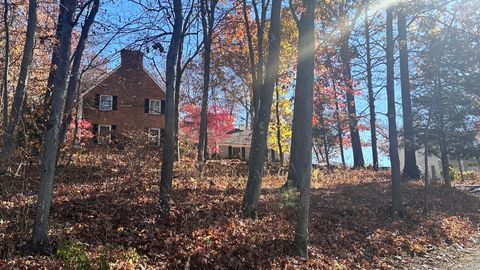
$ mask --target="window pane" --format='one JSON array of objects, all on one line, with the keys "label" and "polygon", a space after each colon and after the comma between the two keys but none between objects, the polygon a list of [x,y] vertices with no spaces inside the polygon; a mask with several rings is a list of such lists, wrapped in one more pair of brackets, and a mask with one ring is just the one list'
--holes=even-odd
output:
[{"label": "window pane", "polygon": [[151,144],[155,145],[159,145],[160,141],[160,133],[161,135],[160,129],[149,129],[149,140]]},{"label": "window pane", "polygon": [[161,110],[161,104],[160,100],[150,100],[149,113],[152,114],[160,114]]},{"label": "window pane", "polygon": [[111,135],[111,126],[107,125],[100,125],[99,128],[97,136],[97,140],[99,144],[106,144],[110,143]]},{"label": "window pane", "polygon": [[100,109],[103,110],[112,110],[113,100],[113,96],[103,95],[101,95],[100,98]]}]

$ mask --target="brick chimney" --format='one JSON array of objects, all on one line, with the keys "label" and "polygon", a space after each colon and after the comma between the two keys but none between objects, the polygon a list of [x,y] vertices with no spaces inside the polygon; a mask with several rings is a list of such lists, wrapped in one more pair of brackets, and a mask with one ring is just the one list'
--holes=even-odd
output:
[{"label": "brick chimney", "polygon": [[143,56],[144,56],[143,52],[127,49],[122,49],[121,52],[121,66],[126,67],[142,67],[143,65]]}]

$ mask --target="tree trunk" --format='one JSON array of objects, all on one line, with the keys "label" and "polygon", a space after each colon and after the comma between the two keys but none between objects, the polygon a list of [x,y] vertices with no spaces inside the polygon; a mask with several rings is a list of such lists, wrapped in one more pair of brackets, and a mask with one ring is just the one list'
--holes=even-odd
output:
[{"label": "tree trunk", "polygon": [[330,169],[330,162],[328,150],[328,143],[327,138],[328,137],[324,136],[323,141],[323,145],[325,153],[325,159],[327,168]]},{"label": "tree trunk", "polygon": [[203,86],[202,103],[198,147],[197,158],[199,171],[202,172],[206,157],[206,149],[208,144],[207,140],[208,124],[208,101],[209,95],[210,73],[211,47],[215,14],[215,8],[218,0],[201,0],[200,6],[203,37],[204,42],[203,63]]},{"label": "tree trunk", "polygon": [[391,165],[392,196],[392,213],[395,217],[400,215],[401,207],[400,184],[401,180],[400,169],[400,164],[398,152],[398,142],[396,120],[395,96],[394,81],[394,50],[393,27],[393,8],[388,6],[387,11],[386,41],[387,67],[387,86],[388,114],[387,112],[389,127],[389,154]]},{"label": "tree trunk", "polygon": [[428,130],[427,128],[425,132],[424,149],[424,163],[425,167],[424,172],[424,198],[423,213],[425,216],[428,212],[428,186],[429,182],[428,181],[429,171],[428,154],[429,156],[428,137]]},{"label": "tree trunk", "polygon": [[58,65],[56,69],[53,87],[51,102],[52,107],[50,111],[43,142],[42,153],[40,164],[40,185],[38,193],[32,239],[32,247],[35,249],[43,249],[48,243],[48,226],[49,216],[52,199],[56,157],[58,152],[59,140],[59,131],[65,96],[67,79],[69,67],[71,41],[73,26],[73,17],[77,4],[77,0],[67,0],[64,6],[60,6],[64,11],[61,21],[62,28],[59,43]]},{"label": "tree trunk", "polygon": [[183,51],[183,47],[184,37],[185,36],[181,35],[181,41],[180,39],[176,65],[175,82],[175,112],[174,135],[174,144],[176,161],[180,161],[179,133],[179,112],[180,92],[181,80],[183,71],[181,66]]},{"label": "tree trunk", "polygon": [[379,167],[378,156],[377,142],[376,131],[376,122],[375,103],[375,99],[373,91],[372,74],[371,44],[370,43],[370,23],[368,19],[368,6],[365,12],[365,28],[366,46],[367,68],[367,79],[368,97],[370,116],[370,129],[371,137],[372,159],[372,163],[374,171],[378,171]]},{"label": "tree trunk", "polygon": [[356,114],[355,98],[353,94],[353,89],[351,73],[350,62],[350,53],[348,41],[348,37],[344,37],[341,44],[340,51],[340,56],[342,60],[343,64],[343,78],[347,88],[346,93],[347,110],[349,122],[349,127],[351,138],[351,142],[354,162],[353,167],[356,168],[364,167],[364,162],[362,149],[360,137],[358,129],[358,122]]},{"label": "tree trunk", "polygon": [[8,0],[4,0],[4,18],[3,16],[4,21],[5,41],[4,67],[3,73],[2,90],[3,111],[3,115],[2,124],[4,131],[8,124],[9,119],[8,118],[9,109],[8,86],[9,60],[10,54],[10,41],[9,24],[8,20],[10,4],[9,4]]},{"label": "tree trunk", "polygon": [[449,165],[448,150],[447,141],[445,137],[445,132],[442,130],[441,134],[440,143],[441,160],[442,168],[442,175],[444,179],[444,183],[446,187],[451,187],[451,182],[449,170]]},{"label": "tree trunk", "polygon": [[161,170],[160,189],[160,206],[162,211],[167,212],[170,210],[170,196],[173,180],[173,168],[175,156],[174,143],[175,115],[175,66],[177,59],[181,39],[182,23],[182,0],[174,0],[173,5],[175,17],[174,20],[173,33],[167,54],[166,65],[166,105],[165,116],[166,120],[164,132],[163,158]]},{"label": "tree trunk", "polygon": [[[7,125],[4,126],[3,149],[0,159],[2,165],[6,164],[10,157],[14,149],[17,127],[23,111],[26,97],[26,86],[28,78],[30,66],[33,56],[33,51],[35,39],[35,33],[37,18],[37,0],[29,0],[28,18],[26,35],[21,64],[13,102],[9,120]],[[8,117],[8,114],[3,117]]]},{"label": "tree trunk", "polygon": [[277,134],[277,143],[279,151],[279,156],[280,164],[283,166],[284,161],[283,156],[283,149],[281,141],[281,128],[279,102],[279,95],[278,84],[275,88],[276,96],[276,121],[277,127],[276,125],[277,131],[276,136]]},{"label": "tree trunk", "polygon": [[[67,90],[63,112],[62,124],[60,128],[59,143],[59,152],[63,144],[68,128],[72,120],[72,111],[74,103],[76,90],[79,89],[79,85],[80,67],[83,54],[85,48],[85,44],[91,27],[95,20],[96,15],[99,9],[100,0],[95,0],[92,5],[91,9],[82,27],[81,33],[74,54],[72,67],[69,80],[68,81]],[[57,153],[57,157],[59,156]]]},{"label": "tree trunk", "polygon": [[246,217],[255,218],[257,210],[260,195],[262,178],[267,147],[267,139],[273,98],[273,94],[278,74],[281,36],[281,28],[280,24],[281,16],[281,0],[273,0],[271,10],[271,26],[269,30],[268,55],[267,71],[264,83],[261,90],[260,99],[260,105],[256,121],[255,122],[252,136],[249,166],[249,174],[246,188],[243,200],[243,212]]},{"label": "tree trunk", "polygon": [[409,76],[408,57],[407,35],[406,16],[402,8],[397,9],[398,19],[398,32],[400,61],[401,89],[402,101],[403,119],[405,152],[404,159],[404,167],[403,169],[404,179],[418,179],[420,175],[416,162],[414,137],[413,122],[413,117],[411,101]]},{"label": "tree trunk", "polygon": [[335,104],[336,108],[335,114],[337,121],[337,127],[339,143],[341,159],[343,168],[346,168],[346,164],[345,160],[343,142],[343,132],[341,123],[340,118],[340,112],[338,100],[337,96],[335,80],[333,79],[332,78],[332,83],[334,91]]},{"label": "tree trunk", "polygon": [[[60,9],[59,11],[56,28],[55,37],[55,41],[53,45],[52,52],[50,68],[49,75],[47,81],[47,86],[46,91],[44,97],[44,118],[48,117],[48,110],[50,106],[51,102],[51,97],[57,66],[58,68],[59,52],[59,41],[61,37],[62,22],[61,21],[64,15],[65,9]],[[67,0],[60,0],[60,5],[65,6]]]},{"label": "tree trunk", "polygon": [[295,234],[294,245],[296,251],[301,257],[308,258],[308,252],[307,246],[308,238],[308,222],[310,202],[310,184],[312,153],[312,133],[313,99],[314,63],[315,10],[316,0],[303,0],[304,10],[297,26],[299,31],[298,52],[297,77],[295,90],[293,124],[293,128],[298,132],[293,133],[293,136],[297,136],[296,144],[292,144],[291,152],[295,154],[295,159],[290,159],[290,166],[295,168],[293,176],[295,182],[299,184],[300,192],[300,199],[298,207],[298,215]]},{"label": "tree trunk", "polygon": [[462,163],[460,157],[458,157],[458,162],[460,173],[462,183],[463,181],[464,183],[464,176]]},{"label": "tree trunk", "polygon": [[262,78],[257,78],[257,72],[255,60],[255,53],[253,45],[252,36],[249,23],[248,16],[248,12],[247,7],[246,0],[242,0],[242,8],[245,28],[247,39],[248,51],[249,53],[250,71],[252,78],[252,97],[250,113],[252,119],[251,124],[252,129],[253,127],[253,120],[258,111],[259,106],[259,92],[262,85]]}]

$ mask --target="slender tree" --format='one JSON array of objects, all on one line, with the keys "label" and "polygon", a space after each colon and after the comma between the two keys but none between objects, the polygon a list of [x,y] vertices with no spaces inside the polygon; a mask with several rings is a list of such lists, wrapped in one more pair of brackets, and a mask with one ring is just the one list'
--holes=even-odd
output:
[{"label": "slender tree", "polygon": [[[19,73],[9,120],[7,125],[4,126],[3,143],[3,151],[0,156],[0,165],[6,165],[14,149],[17,126],[21,118],[25,102],[26,94],[26,87],[31,64],[33,56],[33,52],[37,19],[37,0],[29,0],[28,18],[25,42],[23,49],[23,54]],[[8,118],[8,113],[3,116]],[[5,99],[8,106],[8,98]],[[4,87],[4,96],[6,93]]]},{"label": "slender tree", "polygon": [[[59,151],[62,146],[66,136],[67,130],[72,120],[72,111],[75,99],[75,94],[78,90],[79,86],[80,68],[86,41],[87,41],[90,29],[93,24],[100,5],[100,0],[93,0],[93,2],[85,3],[91,6],[90,11],[86,16],[86,19],[82,27],[81,33],[75,50],[73,54],[73,62],[68,82],[62,121],[61,124],[59,138]],[[58,160],[58,154],[57,157]]]},{"label": "slender tree", "polygon": [[2,126],[5,128],[8,124],[9,99],[8,96],[8,78],[9,68],[10,46],[10,37],[9,20],[8,22],[10,4],[9,4],[8,0],[4,0],[4,14],[3,14],[5,37],[5,45],[4,62],[4,66],[2,82],[2,93],[3,113]]},{"label": "slender tree", "polygon": [[337,126],[337,130],[339,143],[341,159],[343,168],[346,168],[346,163],[344,154],[343,137],[343,130],[342,125],[340,119],[340,111],[335,81],[336,80],[332,79],[332,84],[334,92],[335,106],[335,113]]},{"label": "slender tree", "polygon": [[404,139],[404,149],[405,153],[404,158],[404,166],[403,171],[404,179],[417,179],[420,177],[420,173],[417,167],[416,161],[414,137],[412,105],[411,99],[410,88],[408,54],[407,31],[406,15],[404,10],[404,6],[397,9],[398,23],[398,33],[400,61],[401,92],[402,100]]},{"label": "slender tree", "polygon": [[211,46],[215,21],[215,10],[219,0],[200,0],[201,20],[204,46],[203,57],[203,80],[202,103],[200,129],[197,156],[198,165],[200,171],[203,171],[203,166],[205,162],[207,153],[206,148],[207,150],[208,112],[208,105],[210,82],[210,78]]},{"label": "slender tree", "polygon": [[260,90],[262,86],[264,78],[264,61],[263,57],[264,53],[264,35],[266,20],[267,9],[270,1],[262,0],[260,4],[261,8],[259,12],[256,0],[252,0],[252,5],[257,35],[256,51],[255,49],[249,21],[249,12],[247,6],[246,0],[242,0],[242,11],[243,15],[248,47],[250,67],[250,71],[252,79],[252,98],[250,111],[251,119],[251,126],[254,127],[254,123],[259,110],[260,100]]},{"label": "slender tree", "polygon": [[386,89],[387,87],[388,114],[387,112],[389,127],[389,154],[391,165],[392,196],[392,214],[397,217],[400,213],[401,202],[400,191],[400,184],[401,180],[400,169],[400,164],[398,152],[398,139],[397,134],[395,101],[394,80],[394,49],[393,26],[393,6],[389,6],[387,9],[386,41],[387,67],[387,82]]},{"label": "slender tree", "polygon": [[58,65],[55,70],[54,80],[51,99],[51,107],[49,110],[49,117],[45,127],[45,134],[43,139],[42,152],[40,163],[40,184],[38,194],[31,246],[34,251],[44,251],[48,242],[49,213],[52,201],[54,178],[55,174],[56,160],[59,144],[59,132],[63,110],[66,89],[66,85],[69,68],[71,41],[74,22],[74,13],[78,3],[77,0],[66,0],[64,5],[60,5],[59,9],[64,10],[60,22],[62,26],[58,48]]},{"label": "slender tree", "polygon": [[300,199],[298,207],[298,215],[294,243],[297,253],[304,258],[308,257],[307,243],[308,239],[308,221],[310,201],[310,184],[312,153],[312,128],[313,104],[314,60],[315,12],[316,0],[303,0],[302,12],[299,20],[297,19],[297,27],[299,32],[298,49],[298,58],[294,104],[294,112],[292,126],[292,135],[296,140],[292,138],[291,153],[295,153],[290,161],[289,166],[293,174],[288,176],[298,185],[300,191]]},{"label": "slender tree", "polygon": [[[350,23],[345,25],[341,34],[340,45],[340,58],[343,65],[342,76],[347,88],[346,93],[346,98],[348,118],[352,149],[354,162],[353,167],[355,168],[364,167],[364,161],[363,154],[358,126],[358,120],[356,114],[356,109],[355,98],[353,92],[353,83],[351,71],[351,54],[349,44],[349,39],[360,13],[362,9],[358,9],[354,17]],[[347,11],[343,2],[340,2],[339,11],[341,18],[345,17]]]},{"label": "slender tree", "polygon": [[371,51],[370,22],[368,18],[368,6],[365,11],[365,21],[364,19],[365,27],[366,56],[367,57],[366,61],[367,79],[368,99],[370,115],[370,125],[371,141],[373,170],[378,170],[379,166],[378,159],[377,136],[376,135],[376,122],[375,103],[375,99],[373,91],[372,74],[372,62]]},{"label": "slender tree", "polygon": [[255,218],[260,195],[262,178],[264,166],[265,156],[267,148],[267,138],[273,100],[273,93],[278,75],[281,34],[281,0],[273,0],[271,8],[271,25],[269,31],[268,47],[267,66],[265,80],[260,93],[260,105],[257,118],[255,122],[252,136],[249,169],[249,175],[246,189],[243,200],[243,211],[245,216]]},{"label": "slender tree", "polygon": [[281,129],[280,112],[280,104],[279,106],[280,101],[278,85],[275,88],[276,101],[275,105],[275,109],[276,129],[276,136],[279,155],[280,164],[283,166],[284,161],[284,157],[282,143]]},{"label": "slender tree", "polygon": [[175,117],[175,66],[177,61],[178,53],[181,41],[182,21],[183,21],[182,10],[182,0],[174,0],[173,2],[175,14],[172,37],[167,54],[166,65],[166,108],[165,112],[166,122],[164,132],[165,136],[163,150],[163,159],[161,171],[160,186],[160,206],[163,211],[169,211],[170,207],[170,196],[173,180],[173,168],[175,156],[174,141]]},{"label": "slender tree", "polygon": [[[192,23],[194,22],[196,17],[198,16],[198,12],[196,12],[196,0],[190,0],[190,6],[183,21],[181,37],[178,52],[175,75],[175,117],[174,142],[175,148],[176,158],[177,162],[180,158],[179,135],[179,114],[180,94],[182,78],[184,73],[186,69],[189,65],[200,52],[204,42],[197,42],[194,48],[193,53],[187,55],[184,51],[184,45],[187,36],[192,27]],[[186,56],[186,60],[182,62],[184,54]]]}]

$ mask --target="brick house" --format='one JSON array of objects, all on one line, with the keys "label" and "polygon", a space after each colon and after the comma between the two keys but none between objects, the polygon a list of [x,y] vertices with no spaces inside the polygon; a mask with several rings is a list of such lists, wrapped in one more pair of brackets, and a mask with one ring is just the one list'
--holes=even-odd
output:
[{"label": "brick house", "polygon": [[82,119],[88,120],[92,124],[94,136],[94,142],[100,144],[107,144],[119,137],[124,136],[132,132],[147,132],[151,144],[160,145],[162,131],[165,125],[165,92],[152,76],[148,72],[143,65],[143,52],[122,49],[121,52],[121,65],[111,72],[95,86],[89,89],[83,96]]}]

